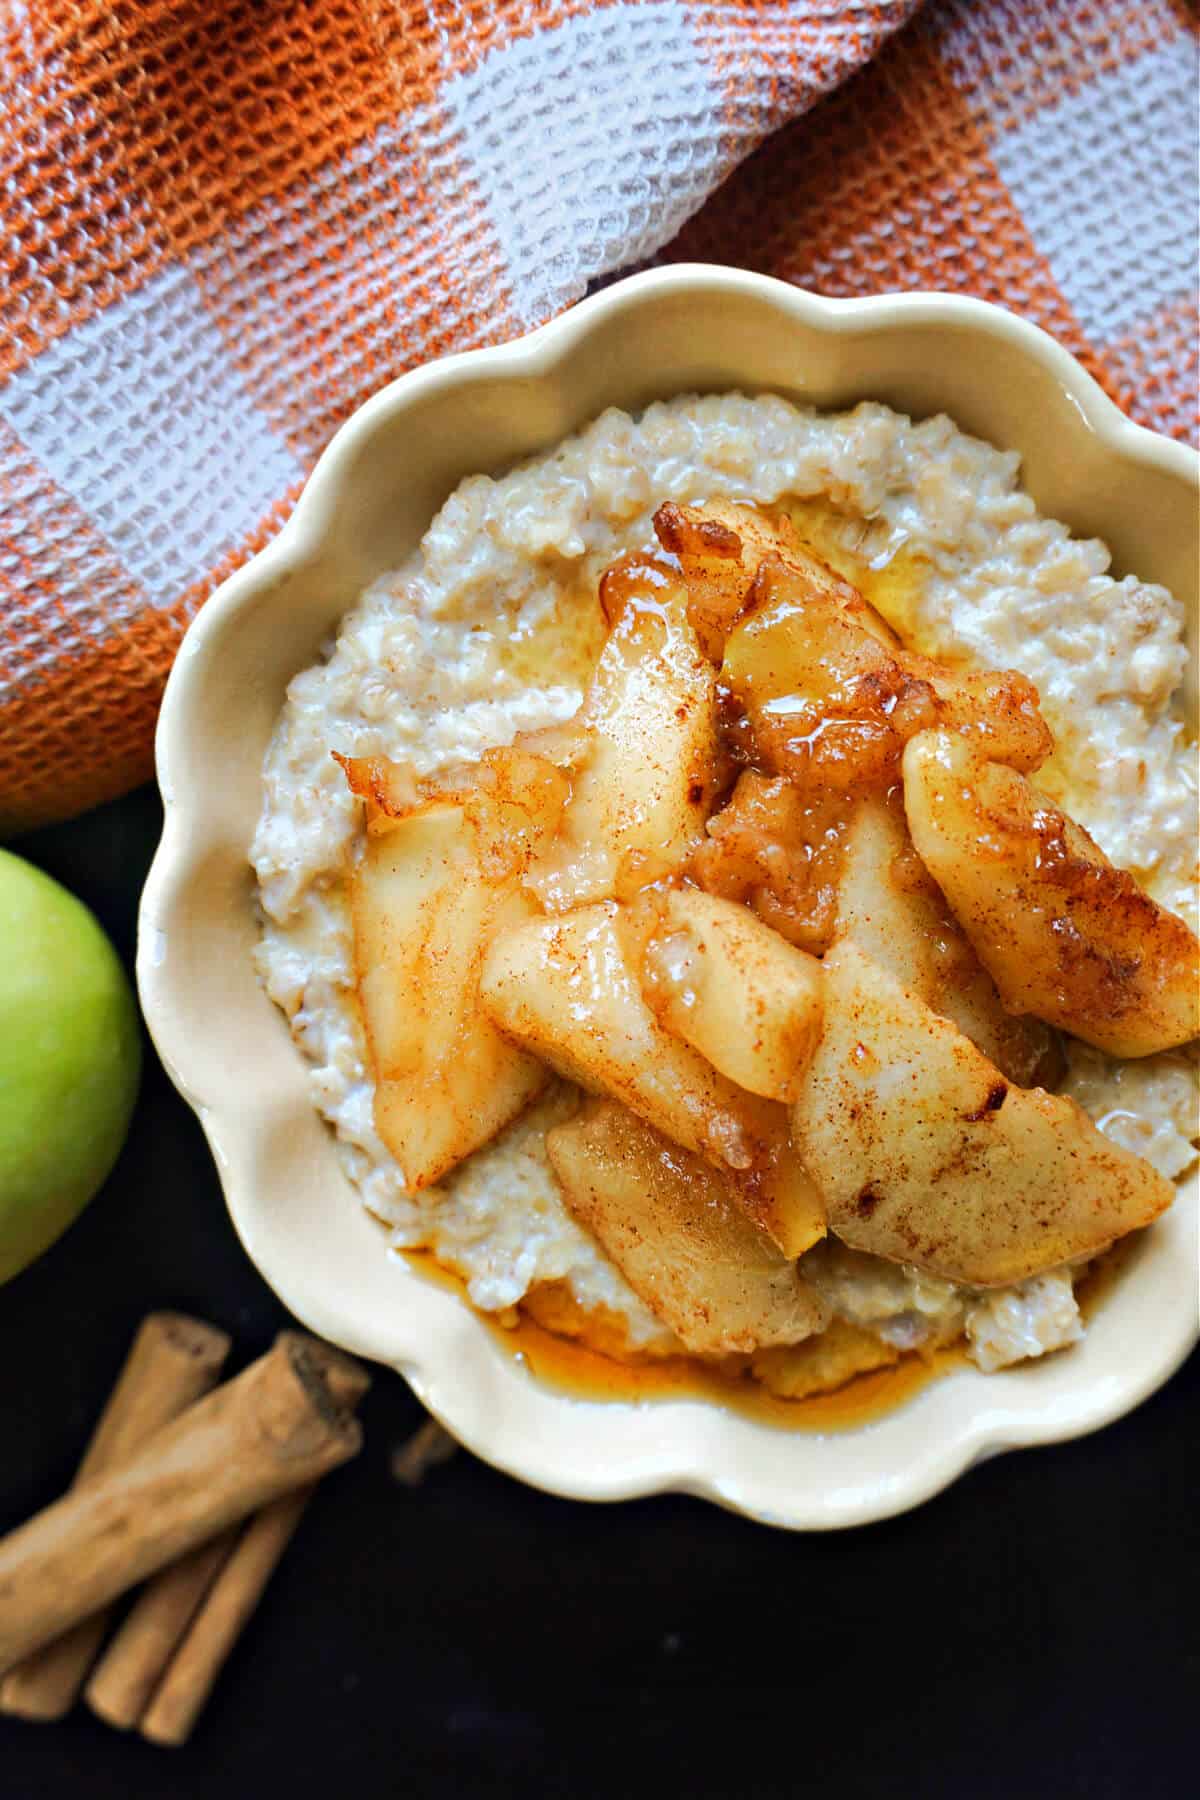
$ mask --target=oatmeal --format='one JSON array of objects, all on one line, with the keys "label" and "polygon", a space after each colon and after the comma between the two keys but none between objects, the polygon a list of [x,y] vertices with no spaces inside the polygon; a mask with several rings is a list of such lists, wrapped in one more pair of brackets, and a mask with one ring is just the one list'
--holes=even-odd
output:
[{"label": "oatmeal", "polygon": [[[1181,606],[1162,588],[1107,574],[1108,552],[1041,518],[1018,486],[1017,458],[963,435],[944,416],[917,424],[876,404],[826,416],[775,399],[729,396],[657,404],[636,420],[611,411],[549,456],[498,479],[472,477],[451,495],[408,564],[375,584],[343,622],[322,663],[295,678],[265,766],[265,804],[252,851],[264,921],[257,966],[310,1063],[314,1100],[335,1131],[347,1173],[398,1249],[427,1248],[462,1277],[476,1306],[499,1313],[553,1283],[584,1309],[622,1318],[633,1350],[670,1351],[679,1343],[567,1209],[547,1155],[545,1134],[573,1103],[557,1086],[442,1180],[414,1192],[375,1129],[373,1081],[358,1009],[345,875],[360,828],[360,808],[330,753],[397,759],[424,776],[575,715],[605,632],[595,584],[614,557],[654,546],[653,512],[663,502],[743,501],[787,510],[829,563],[851,578],[915,651],[989,669],[1016,669],[1035,684],[1056,745],[1036,781],[1163,905],[1196,924],[1195,764],[1171,700],[1185,667]],[[1053,1271],[986,1295],[829,1242],[805,1259],[833,1315],[905,1350],[965,1330],[973,1357],[989,1369],[1070,1343],[1080,1332],[1070,1270]],[[1184,1050],[1123,1061],[1068,1039],[1064,1086],[1112,1140],[1176,1179],[1194,1158],[1196,1065]]]}]

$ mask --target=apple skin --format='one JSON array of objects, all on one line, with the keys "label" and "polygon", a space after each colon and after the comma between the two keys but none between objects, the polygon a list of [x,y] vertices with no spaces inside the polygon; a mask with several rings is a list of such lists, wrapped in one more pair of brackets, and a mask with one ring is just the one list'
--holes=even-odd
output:
[{"label": "apple skin", "polygon": [[104,1182],[124,1141],[138,1090],[142,1053],[138,1015],[132,989],[113,946],[90,911],[57,882],[18,857],[0,849],[0,1285],[16,1275],[58,1238]]}]

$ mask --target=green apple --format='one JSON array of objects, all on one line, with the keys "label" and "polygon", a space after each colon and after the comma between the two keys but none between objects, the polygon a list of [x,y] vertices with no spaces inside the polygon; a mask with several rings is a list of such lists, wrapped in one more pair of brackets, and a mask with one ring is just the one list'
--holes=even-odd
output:
[{"label": "green apple", "polygon": [[54,880],[18,857],[0,849],[0,1283],[5,1282],[41,1254],[75,1218],[104,1181],[123,1143],[137,1093],[142,1058],[136,1001],[115,950],[91,912]]}]

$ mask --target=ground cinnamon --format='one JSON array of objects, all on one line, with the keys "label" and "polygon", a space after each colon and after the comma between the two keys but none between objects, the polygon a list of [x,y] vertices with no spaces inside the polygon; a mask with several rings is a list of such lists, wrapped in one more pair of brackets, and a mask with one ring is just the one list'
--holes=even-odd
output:
[{"label": "ground cinnamon", "polygon": [[[140,1327],[76,1475],[74,1487],[119,1466],[149,1437],[213,1387],[231,1344],[225,1332],[179,1313],[162,1312],[149,1315]],[[74,1702],[109,1622],[107,1610],[100,1610],[10,1668],[0,1683],[0,1711],[40,1722],[63,1717]]]},{"label": "ground cinnamon", "polygon": [[86,1481],[0,1542],[0,1669],[9,1668],[125,1591],[259,1508],[310,1483],[358,1451],[362,1429],[331,1388],[328,1349],[298,1334],[284,1334],[267,1355],[158,1431],[125,1463]]}]

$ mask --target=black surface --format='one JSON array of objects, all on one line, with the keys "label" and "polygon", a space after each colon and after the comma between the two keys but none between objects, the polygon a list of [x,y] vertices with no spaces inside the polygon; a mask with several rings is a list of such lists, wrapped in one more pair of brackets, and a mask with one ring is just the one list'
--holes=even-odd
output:
[{"label": "black surface", "polygon": [[[540,1795],[886,1796],[957,1800],[1185,1795],[1195,1791],[1198,1552],[1195,1433],[1200,1367],[1196,1359],[1134,1415],[1088,1440],[992,1460],[913,1515],[846,1534],[804,1537],[771,1532],[684,1497],[592,1508],[528,1491],[462,1453],[411,1494],[389,1482],[387,1455],[422,1416],[399,1378],[382,1372],[365,1406],[366,1448],[324,1485],[186,1749],[163,1752],[103,1727],[83,1708],[51,1727],[0,1720],[0,1794],[7,1800],[289,1797]],[[201,1131],[150,1055],[131,1138],[107,1187],[55,1249],[0,1293],[0,1529],[53,1498],[68,1480],[140,1317],[155,1306],[190,1308],[234,1333],[240,1364],[263,1350],[285,1316],[235,1241]],[[157,801],[149,791],[15,846],[82,894],[131,957],[137,895],[157,836]]]}]

